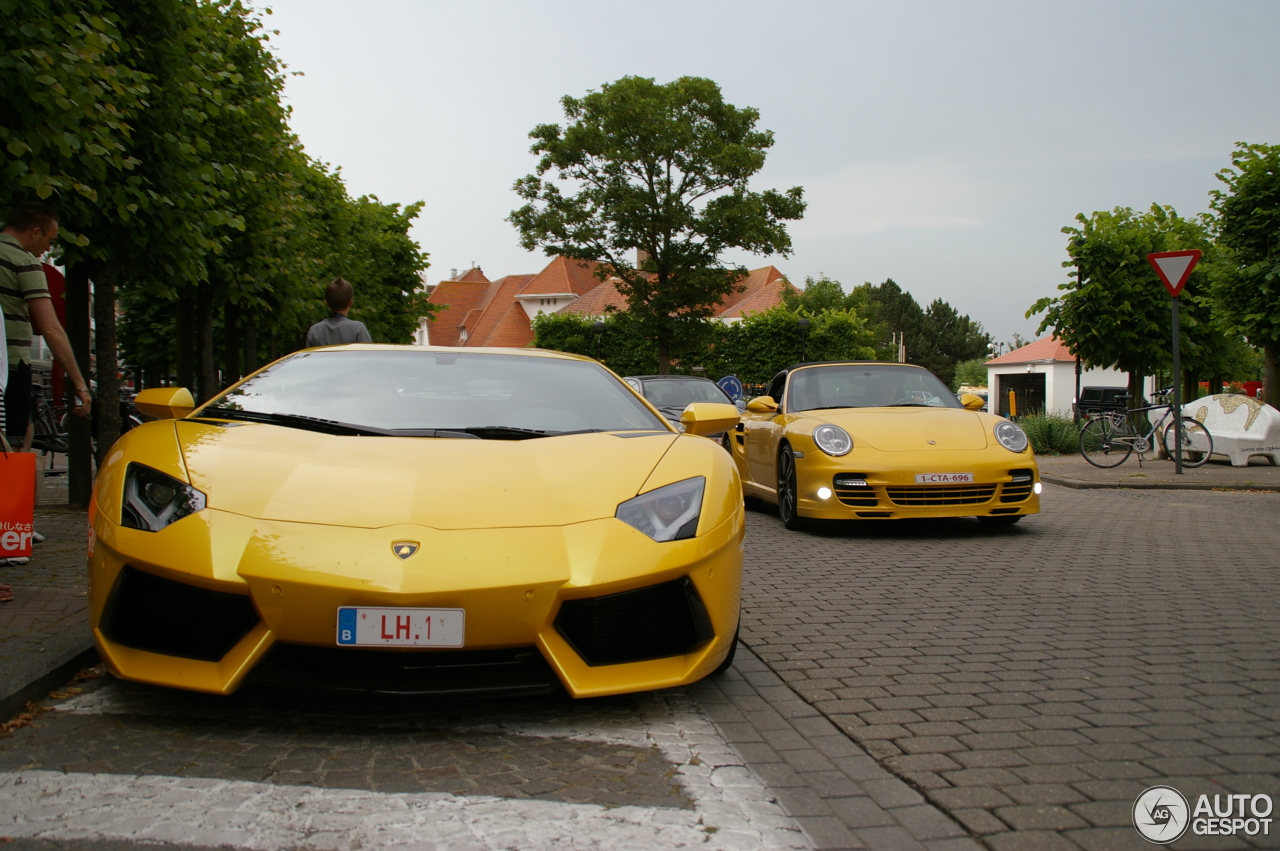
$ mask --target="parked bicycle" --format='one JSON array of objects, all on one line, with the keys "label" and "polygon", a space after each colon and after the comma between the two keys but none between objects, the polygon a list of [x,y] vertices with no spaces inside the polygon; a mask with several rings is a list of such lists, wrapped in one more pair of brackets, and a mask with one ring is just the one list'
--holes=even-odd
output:
[{"label": "parked bicycle", "polygon": [[[1135,408],[1122,413],[1101,413],[1089,420],[1081,430],[1079,444],[1081,455],[1093,465],[1102,468],[1111,468],[1120,465],[1136,450],[1141,467],[1143,454],[1149,452],[1158,439],[1171,459],[1180,456],[1183,467],[1199,467],[1212,456],[1213,441],[1208,429],[1200,422],[1189,417],[1181,417],[1181,444],[1176,441],[1172,405],[1166,403]],[[1154,394],[1157,399],[1164,402],[1172,392],[1172,387]],[[1117,398],[1128,401],[1127,394]],[[1149,427],[1142,431],[1142,422]]]},{"label": "parked bicycle", "polygon": [[47,453],[67,453],[67,434],[61,424],[62,418],[55,407],[49,389],[39,385],[32,385],[32,418],[34,425],[32,448],[37,451]]}]

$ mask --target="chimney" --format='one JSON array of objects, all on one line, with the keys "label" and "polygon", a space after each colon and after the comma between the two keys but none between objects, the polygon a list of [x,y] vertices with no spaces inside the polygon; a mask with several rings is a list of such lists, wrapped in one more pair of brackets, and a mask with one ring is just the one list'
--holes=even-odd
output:
[{"label": "chimney", "polygon": [[650,255],[644,249],[637,248],[636,253],[636,268],[638,269],[642,268],[645,261],[649,259]]},{"label": "chimney", "polygon": [[458,271],[455,267],[450,270],[450,279],[456,279],[458,276]]}]

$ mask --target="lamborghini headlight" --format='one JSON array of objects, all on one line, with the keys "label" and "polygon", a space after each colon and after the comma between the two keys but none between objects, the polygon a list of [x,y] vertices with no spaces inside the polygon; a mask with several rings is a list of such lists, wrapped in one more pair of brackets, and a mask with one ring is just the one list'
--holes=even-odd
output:
[{"label": "lamborghini headlight", "polygon": [[705,483],[705,477],[696,477],[659,488],[637,496],[619,505],[615,517],[659,542],[687,539],[696,535]]},{"label": "lamborghini headlight", "polygon": [[823,424],[814,429],[813,438],[816,445],[825,453],[834,456],[843,456],[853,449],[853,441],[849,434],[843,429],[837,426],[829,424]]},{"label": "lamborghini headlight", "polygon": [[1015,423],[1005,420],[997,424],[994,428],[994,436],[1002,446],[1012,452],[1019,453],[1025,450],[1028,445],[1028,439],[1026,433]]},{"label": "lamborghini headlight", "polygon": [[206,495],[191,486],[161,472],[137,463],[130,463],[126,471],[124,484],[121,526],[147,531],[157,532],[180,519],[203,509],[206,505]]}]

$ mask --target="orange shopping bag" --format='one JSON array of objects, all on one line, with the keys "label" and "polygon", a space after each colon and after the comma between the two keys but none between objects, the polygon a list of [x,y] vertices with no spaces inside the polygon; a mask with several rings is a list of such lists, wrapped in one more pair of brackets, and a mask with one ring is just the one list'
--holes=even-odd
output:
[{"label": "orange shopping bag", "polygon": [[21,557],[30,557],[32,553],[32,543],[36,457],[34,453],[0,452],[0,558]]}]

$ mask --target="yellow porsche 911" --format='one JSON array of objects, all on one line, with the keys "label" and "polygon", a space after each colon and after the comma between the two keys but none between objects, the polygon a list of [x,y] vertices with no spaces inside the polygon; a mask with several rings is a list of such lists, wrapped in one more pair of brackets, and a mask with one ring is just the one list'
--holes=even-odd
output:
[{"label": "yellow porsche 911", "polygon": [[206,692],[231,693],[248,681],[405,693],[537,693],[563,686],[572,696],[597,696],[687,684],[731,664],[739,615],[744,527],[739,474],[720,446],[694,436],[730,430],[739,418],[733,405],[690,405],[681,435],[621,380],[594,361],[546,351],[361,345],[307,350],[279,360],[197,409],[186,390],[160,388],[138,394],[138,408],[162,419],[133,428],[112,448],[96,482],[91,512],[89,615],[97,648],[112,673],[126,679]]},{"label": "yellow porsche 911", "polygon": [[1039,510],[1040,483],[1037,464],[1025,432],[1010,420],[980,412],[982,398],[967,394],[959,400],[929,370],[905,364],[851,362],[802,364],[776,375],[767,394],[751,401],[732,438],[732,453],[741,475],[745,497],[775,502],[786,528],[801,529],[809,519],[886,519],[975,516],[986,525],[1011,525]]}]

